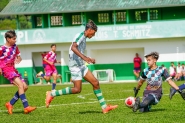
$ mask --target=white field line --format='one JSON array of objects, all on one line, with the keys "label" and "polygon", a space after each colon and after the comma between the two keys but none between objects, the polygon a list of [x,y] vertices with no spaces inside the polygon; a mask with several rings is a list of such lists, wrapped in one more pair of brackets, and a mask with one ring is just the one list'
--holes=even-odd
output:
[{"label": "white field line", "polygon": [[[86,102],[72,103],[62,104],[50,105],[50,107],[56,107],[61,106],[74,105],[78,105],[89,104],[93,104],[99,102],[97,100],[95,101]],[[106,100],[106,102],[113,102],[122,100],[126,100],[124,98],[122,99],[118,99],[110,100]],[[14,111],[21,111],[24,109],[14,109]],[[41,106],[37,107],[38,109],[41,108],[47,108],[44,106]],[[0,112],[7,112],[7,110],[0,110]],[[164,94],[163,95],[167,96],[170,94]],[[91,98],[90,100],[92,100]]]}]

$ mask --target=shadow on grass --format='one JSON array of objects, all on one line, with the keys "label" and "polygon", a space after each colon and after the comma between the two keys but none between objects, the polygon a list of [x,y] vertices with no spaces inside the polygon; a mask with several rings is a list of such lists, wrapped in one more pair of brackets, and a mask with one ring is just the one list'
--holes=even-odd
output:
[{"label": "shadow on grass", "polygon": [[167,109],[151,109],[150,113],[151,112],[156,112],[161,111],[165,111]]},{"label": "shadow on grass", "polygon": [[103,113],[100,111],[82,111],[84,112],[79,112],[79,114],[83,114],[94,113]]},{"label": "shadow on grass", "polygon": [[136,112],[130,112],[130,114],[133,113],[131,114],[135,113],[140,114],[146,113],[157,112],[162,112],[166,110],[167,109],[151,109],[151,111],[147,112],[140,112],[139,110]]},{"label": "shadow on grass", "polygon": [[[13,114],[24,114],[24,112],[22,111],[13,111]],[[3,112],[1,113],[9,115],[8,112]]]}]

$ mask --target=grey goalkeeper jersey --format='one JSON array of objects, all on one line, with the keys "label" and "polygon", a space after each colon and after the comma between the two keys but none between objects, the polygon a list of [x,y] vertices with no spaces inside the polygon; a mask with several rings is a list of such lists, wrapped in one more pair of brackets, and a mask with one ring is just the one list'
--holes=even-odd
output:
[{"label": "grey goalkeeper jersey", "polygon": [[[70,67],[75,66],[83,66],[84,64],[84,63],[83,59],[82,59],[71,50],[72,44],[71,45],[69,49],[69,65]],[[76,42],[78,46],[78,50],[83,54],[84,54],[86,47],[86,38],[84,34],[84,32],[81,33],[76,35],[73,41],[74,42]]]}]

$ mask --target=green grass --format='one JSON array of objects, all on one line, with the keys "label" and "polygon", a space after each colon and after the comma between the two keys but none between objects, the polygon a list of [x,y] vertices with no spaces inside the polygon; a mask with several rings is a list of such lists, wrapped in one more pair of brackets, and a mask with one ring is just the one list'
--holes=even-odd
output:
[{"label": "green grass", "polygon": [[[28,100],[30,105],[39,107],[35,111],[29,114],[23,114],[23,108],[22,104],[20,100],[14,105],[14,110],[12,115],[8,115],[5,108],[4,104],[10,100],[17,89],[16,87],[0,87],[1,92],[0,95],[0,123],[178,123],[183,123],[185,118],[184,113],[184,109],[185,101],[181,98],[179,94],[176,94],[170,102],[168,94],[170,86],[164,81],[163,88],[164,94],[160,102],[156,105],[152,107],[152,111],[147,113],[141,113],[139,112],[133,113],[131,109],[127,108],[124,104],[124,99],[129,96],[133,96],[133,87],[137,85],[137,83],[127,83],[105,84],[101,84],[101,88],[104,96],[108,104],[117,104],[120,106],[114,110],[107,114],[102,114],[100,106],[96,99],[95,95],[93,93],[92,88],[90,84],[83,84],[82,88],[82,92],[80,94],[63,96],[56,97],[52,102],[50,108],[45,108],[45,92],[51,89],[50,85],[42,86],[30,86],[26,94]],[[57,85],[56,89],[60,89],[69,86],[73,85]],[[146,85],[143,85],[138,95],[142,97],[143,90]],[[184,82],[177,82],[178,86]]]}]

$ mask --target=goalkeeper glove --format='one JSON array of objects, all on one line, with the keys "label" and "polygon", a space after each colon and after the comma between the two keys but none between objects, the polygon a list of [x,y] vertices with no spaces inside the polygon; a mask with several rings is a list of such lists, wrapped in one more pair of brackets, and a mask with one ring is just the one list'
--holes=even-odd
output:
[{"label": "goalkeeper glove", "polygon": [[185,100],[185,92],[184,92],[181,90],[177,90],[180,94],[183,99]]},{"label": "goalkeeper glove", "polygon": [[136,97],[138,93],[138,91],[141,89],[137,89],[135,86],[133,90],[134,90],[134,96]]}]

